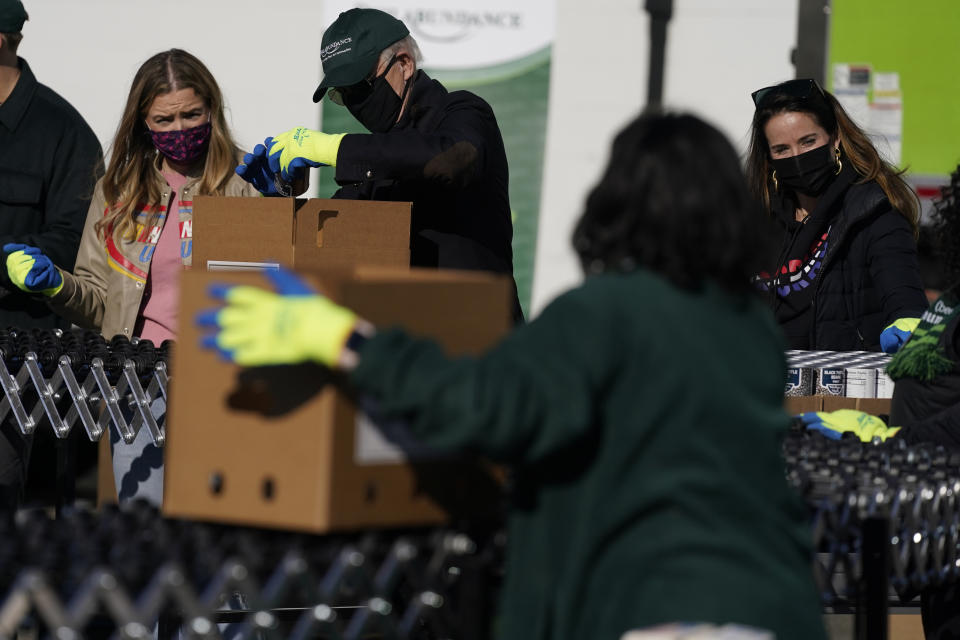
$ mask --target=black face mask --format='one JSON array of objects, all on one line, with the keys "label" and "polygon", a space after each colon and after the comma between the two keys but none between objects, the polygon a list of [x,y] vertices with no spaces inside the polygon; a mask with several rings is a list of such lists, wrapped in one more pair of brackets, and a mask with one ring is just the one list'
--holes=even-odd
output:
[{"label": "black face mask", "polygon": [[397,58],[393,58],[384,72],[370,83],[370,89],[360,100],[354,99],[349,93],[344,93],[344,104],[353,116],[370,131],[376,133],[384,133],[388,131],[396,124],[403,106],[403,102],[413,76],[404,85],[403,95],[398,96],[384,77]]},{"label": "black face mask", "polygon": [[792,157],[770,160],[776,175],[776,180],[778,184],[808,196],[819,196],[829,185],[839,172],[837,160],[832,145],[828,144]]}]

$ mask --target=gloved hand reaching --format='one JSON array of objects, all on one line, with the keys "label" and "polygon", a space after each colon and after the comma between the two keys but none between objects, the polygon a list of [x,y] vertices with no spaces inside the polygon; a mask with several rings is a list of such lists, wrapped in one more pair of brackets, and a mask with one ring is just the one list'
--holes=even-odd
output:
[{"label": "gloved hand reaching", "polygon": [[306,167],[317,167],[322,165],[336,166],[338,151],[344,134],[328,134],[301,127],[297,127],[274,137],[272,144],[268,146],[268,159],[270,169],[275,173],[279,173],[284,180],[291,181]]},{"label": "gloved hand reaching", "polygon": [[251,286],[211,285],[210,296],[227,303],[223,308],[204,311],[196,316],[197,326],[216,330],[202,338],[200,346],[217,350],[227,359],[243,366],[257,366],[299,363],[313,361],[332,367],[339,363],[348,338],[360,321],[353,312],[316,293],[291,271],[282,270],[266,272],[277,293]]},{"label": "gloved hand reaching", "polygon": [[863,442],[872,442],[876,437],[883,441],[899,432],[900,427],[889,427],[879,418],[858,410],[844,409],[829,412],[809,412],[800,414],[800,418],[807,429],[817,431],[829,438],[837,440],[841,439],[844,433],[853,433]]},{"label": "gloved hand reaching", "polygon": [[896,353],[907,341],[920,322],[920,318],[900,318],[893,322],[882,331],[879,338],[882,351],[889,354]]},{"label": "gloved hand reaching", "polygon": [[236,167],[235,172],[242,178],[253,185],[261,194],[268,196],[275,196],[280,195],[276,189],[275,172],[270,169],[267,157],[267,148],[272,145],[273,139],[268,137],[263,144],[256,145],[251,153],[244,154],[243,163]]},{"label": "gloved hand reaching", "polygon": [[8,254],[6,261],[7,273],[12,283],[23,291],[40,293],[48,297],[56,295],[63,286],[63,278],[60,272],[50,259],[38,248],[24,244],[8,243],[3,246],[3,251]]}]

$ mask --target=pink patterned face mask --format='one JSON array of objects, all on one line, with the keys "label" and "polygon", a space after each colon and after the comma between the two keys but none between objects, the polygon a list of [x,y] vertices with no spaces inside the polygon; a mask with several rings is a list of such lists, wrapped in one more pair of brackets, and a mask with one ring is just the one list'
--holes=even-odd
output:
[{"label": "pink patterned face mask", "polygon": [[190,164],[199,159],[207,148],[212,130],[211,122],[182,130],[160,131],[148,130],[155,148],[162,154],[171,161],[180,164]]}]

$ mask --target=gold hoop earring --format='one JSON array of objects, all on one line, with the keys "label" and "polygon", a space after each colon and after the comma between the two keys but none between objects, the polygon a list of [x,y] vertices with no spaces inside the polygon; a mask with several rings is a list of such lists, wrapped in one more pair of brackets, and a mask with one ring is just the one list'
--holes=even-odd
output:
[{"label": "gold hoop earring", "polygon": [[776,191],[778,191],[778,184],[776,170],[773,170],[771,174],[771,179],[773,183],[774,189]]}]

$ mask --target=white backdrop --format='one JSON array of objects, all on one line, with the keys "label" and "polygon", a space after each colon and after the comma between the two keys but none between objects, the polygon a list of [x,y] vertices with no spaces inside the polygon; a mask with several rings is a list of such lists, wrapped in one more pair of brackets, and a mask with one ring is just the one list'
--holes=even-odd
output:
[{"label": "white backdrop", "polygon": [[[626,2],[622,0],[559,0],[557,35],[552,68],[544,185],[541,207],[532,306],[534,314],[559,293],[581,280],[581,275],[569,238],[587,192],[604,168],[608,148],[615,133],[645,105],[648,75],[649,21],[641,0]],[[750,94],[754,89],[794,76],[788,57],[796,39],[798,0],[674,0],[674,15],[669,25],[664,86],[664,104],[694,112],[718,126],[743,151],[753,110]]]},{"label": "white backdrop", "polygon": [[68,99],[88,121],[106,148],[113,136],[135,71],[152,54],[171,48],[183,48],[200,58],[210,69],[224,93],[238,143],[248,149],[266,137],[299,125],[317,127],[318,110],[310,98],[321,77],[318,49],[322,30],[322,3],[315,0],[284,0],[271,3],[235,0],[23,0],[31,19],[24,26],[20,55],[27,59],[39,80]]},{"label": "white backdrop", "polygon": [[[318,51],[324,24],[323,0],[284,0],[270,3],[239,0],[23,0],[32,19],[25,25],[20,54],[29,61],[39,80],[63,95],[82,113],[107,148],[111,140],[135,70],[149,55],[175,46],[189,50],[206,63],[223,89],[239,144],[248,147],[292,126],[318,126],[319,111],[310,98],[321,76]],[[546,158],[532,306],[535,313],[554,296],[579,280],[579,269],[569,245],[569,234],[585,195],[602,170],[610,141],[617,130],[643,107],[646,95],[649,26],[643,0],[557,0],[557,27],[552,70]],[[749,94],[753,89],[793,76],[788,54],[795,44],[797,0],[674,0],[674,17],[669,26],[665,94],[666,104],[696,112],[719,126],[742,149],[752,110]],[[442,0],[425,1],[425,7],[444,7]]]}]

